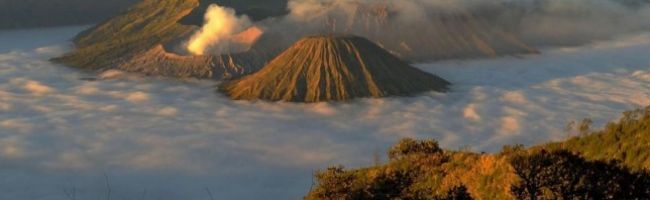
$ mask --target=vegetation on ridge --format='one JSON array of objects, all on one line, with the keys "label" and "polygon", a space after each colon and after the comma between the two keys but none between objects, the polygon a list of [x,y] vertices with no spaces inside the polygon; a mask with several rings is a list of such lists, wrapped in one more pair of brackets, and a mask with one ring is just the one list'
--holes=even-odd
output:
[{"label": "vegetation on ridge", "polygon": [[[345,170],[341,167],[335,167],[316,173],[317,186],[309,192],[305,199],[438,199],[451,193],[462,194],[464,190],[473,199],[650,199],[650,182],[648,148],[650,136],[650,107],[628,112],[617,122],[611,123],[604,129],[587,135],[575,137],[566,141],[541,145],[526,149],[522,145],[505,146],[502,152],[497,154],[490,154],[445,150],[439,148],[435,140],[420,141],[405,139],[389,150],[389,160],[386,164],[360,169]],[[467,195],[455,195],[452,199],[467,199]]]},{"label": "vegetation on ridge", "polygon": [[622,117],[618,123],[610,123],[602,130],[594,132],[594,133],[572,138],[567,141],[547,144],[541,147],[548,149],[566,149],[573,152],[578,152],[584,157],[591,160],[606,160],[610,159],[620,161],[626,166],[634,170],[650,170],[650,107],[643,110],[639,110],[624,112]]}]

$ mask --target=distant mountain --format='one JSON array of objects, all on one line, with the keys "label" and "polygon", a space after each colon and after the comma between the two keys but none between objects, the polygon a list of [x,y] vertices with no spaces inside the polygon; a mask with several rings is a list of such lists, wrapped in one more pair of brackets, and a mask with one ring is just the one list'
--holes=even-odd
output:
[{"label": "distant mountain", "polygon": [[287,4],[288,0],[199,0],[199,7],[198,7],[180,21],[180,23],[200,26],[204,24],[204,15],[209,5],[214,4],[232,8],[236,10],[239,15],[247,15],[255,21],[262,20],[271,16],[280,16],[286,14],[287,10]]},{"label": "distant mountain", "polygon": [[[68,54],[52,60],[74,67],[95,70],[119,69],[125,71],[159,76],[205,78],[219,79],[236,77],[255,71],[260,68],[279,51],[275,48],[263,46],[273,41],[264,37],[254,45],[250,51],[235,54],[195,56],[174,53],[173,47],[167,48],[167,45],[176,46],[199,28],[191,23],[182,25],[181,20],[187,22],[186,17],[202,6],[199,2],[210,3],[218,1],[180,0],[145,0],[129,8],[126,12],[87,30],[79,34],[74,41],[76,49]],[[224,3],[237,2],[233,0]],[[254,2],[267,2],[258,0]]]},{"label": "distant mountain", "polygon": [[[0,0],[0,29],[29,28],[62,26],[71,25],[85,25],[98,23],[124,11],[130,6],[144,0]],[[208,5],[214,3],[234,8],[240,13],[245,14],[255,19],[261,19],[273,15],[282,15],[285,11],[287,0],[201,0],[200,7],[186,17],[181,23],[185,24],[202,25],[203,15]]]},{"label": "distant mountain", "polygon": [[125,9],[140,0],[0,0],[0,29],[26,28],[45,27],[72,25],[84,25],[97,23],[107,19],[125,10]]},{"label": "distant mountain", "polygon": [[[399,4],[411,5],[414,1],[403,2],[397,1],[348,1],[344,3],[319,4],[323,11],[307,14],[300,19],[294,19],[300,21],[293,29],[300,30],[305,30],[306,34],[333,33],[353,34],[367,38],[383,47],[399,57],[409,61],[432,61],[452,59],[463,59],[495,57],[507,55],[530,54],[539,53],[536,49],[526,44],[515,35],[506,31],[492,20],[491,12],[507,12],[505,8],[484,8],[473,10],[463,8],[425,9],[427,13],[414,14]],[[498,11],[490,11],[494,9]]]},{"label": "distant mountain", "polygon": [[224,83],[219,89],[232,98],[240,100],[258,100],[304,102],[339,101],[348,100],[354,98],[394,96],[405,96],[427,91],[445,91],[449,83],[443,79],[415,68],[391,54],[367,39],[355,36],[327,35],[323,36],[310,36],[300,40],[258,72],[240,79]]},{"label": "distant mountain", "polygon": [[[102,70],[115,69],[152,75],[178,77],[210,78],[219,80],[239,77],[258,70],[297,40],[306,35],[343,32],[357,33],[362,32],[361,36],[369,39],[394,55],[406,61],[423,61],[464,58],[486,57],[516,54],[536,53],[536,51],[522,43],[515,37],[495,27],[489,26],[481,20],[465,12],[446,14],[432,14],[426,23],[409,22],[405,24],[388,22],[394,20],[392,8],[381,5],[371,4],[369,8],[364,4],[353,8],[357,10],[349,23],[342,23],[348,20],[334,20],[329,16],[321,15],[305,22],[289,25],[282,22],[289,21],[282,15],[286,13],[287,0],[144,0],[118,15],[79,34],[74,41],[76,49],[53,61],[74,67],[93,70]],[[265,32],[249,51],[219,55],[208,55],[202,56],[186,55],[177,49],[194,33],[198,30],[203,21],[199,16],[205,13],[206,7],[213,3],[233,7],[241,14],[248,14],[259,20],[256,24]],[[345,31],[309,29],[310,25],[322,26],[333,21],[336,27],[351,26],[343,29],[358,29],[358,31]]]}]

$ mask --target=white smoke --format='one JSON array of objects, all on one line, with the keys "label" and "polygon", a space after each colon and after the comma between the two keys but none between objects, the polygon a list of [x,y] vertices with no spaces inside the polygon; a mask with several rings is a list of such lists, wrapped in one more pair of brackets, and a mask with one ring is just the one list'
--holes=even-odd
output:
[{"label": "white smoke", "polygon": [[[191,37],[187,45],[187,50],[191,53],[195,55],[213,54],[218,55],[226,53],[234,53],[247,50],[257,37],[262,33],[258,28],[249,29],[252,25],[252,23],[248,16],[237,16],[235,10],[231,8],[222,7],[213,3],[208,8],[205,14],[205,23],[201,30]],[[245,36],[237,35],[243,32]],[[249,36],[255,38],[241,38]]]}]

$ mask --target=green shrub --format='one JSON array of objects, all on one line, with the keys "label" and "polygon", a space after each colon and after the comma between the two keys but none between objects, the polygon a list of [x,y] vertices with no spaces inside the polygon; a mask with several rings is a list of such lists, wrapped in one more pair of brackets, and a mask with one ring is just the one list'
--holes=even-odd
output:
[{"label": "green shrub", "polygon": [[650,170],[650,107],[646,108],[625,112],[619,121],[608,124],[603,130],[590,133],[582,136],[574,137],[566,141],[542,145],[541,148],[550,149],[566,149],[570,151],[579,153],[584,157],[590,160],[616,160],[620,161],[628,167],[634,170]]},{"label": "green shrub", "polygon": [[438,154],[443,152],[439,146],[437,140],[431,140],[419,141],[409,138],[403,139],[389,150],[388,155],[390,159],[395,159],[411,155],[423,155]]},{"label": "green shrub", "polygon": [[538,152],[534,152],[528,155],[522,155],[516,156],[511,159],[511,164],[515,172],[521,180],[519,184],[513,185],[511,189],[512,193],[519,199],[524,200],[533,200],[542,199],[546,200],[559,199],[645,199],[650,197],[650,176],[646,173],[635,173],[615,162],[593,161],[588,161],[581,157],[571,152],[564,150],[560,150],[549,152],[543,150]]}]

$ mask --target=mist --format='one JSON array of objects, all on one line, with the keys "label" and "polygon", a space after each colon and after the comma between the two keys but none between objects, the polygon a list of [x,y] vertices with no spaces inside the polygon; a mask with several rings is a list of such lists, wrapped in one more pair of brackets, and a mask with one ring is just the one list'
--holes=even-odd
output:
[{"label": "mist", "polygon": [[[215,6],[206,14],[210,20],[192,37],[196,56],[242,51],[262,35],[272,36],[272,42],[285,43],[307,34],[356,34],[373,38],[397,54],[407,57],[427,56],[432,52],[462,51],[444,46],[456,43],[452,36],[470,30],[478,30],[463,36],[508,35],[522,39],[523,43],[503,42],[510,48],[526,49],[528,44],[541,48],[541,54],[497,58],[414,63],[415,68],[441,76],[454,84],[448,93],[427,92],[411,97],[398,97],[309,104],[233,101],[214,91],[218,81],[150,77],[113,70],[97,73],[74,69],[49,62],[50,58],[59,56],[73,48],[70,38],[87,27],[9,31],[0,31],[0,106],[0,176],[0,199],[71,199],[65,194],[74,190],[78,199],[100,199],[110,192],[114,199],[209,199],[211,194],[217,199],[299,199],[310,189],[313,171],[339,164],[349,167],[368,166],[374,161],[373,154],[380,154],[397,140],[406,137],[438,140],[443,148],[498,152],[505,143],[530,145],[565,139],[579,133],[565,128],[568,123],[590,117],[597,128],[617,118],[621,112],[650,105],[650,33],[645,31],[647,6],[603,0],[543,1],[488,0],[444,1],[404,0],[389,9],[377,3],[392,3],[397,1],[344,0],[334,1],[293,0],[290,4],[291,14],[254,23],[230,9]],[[449,22],[462,22],[472,28],[460,28]],[[451,27],[452,32],[444,33],[434,27]],[[443,45],[441,49],[427,49],[432,44]]]},{"label": "mist", "polygon": [[[650,8],[648,2],[628,0],[574,0],[570,1],[556,0],[545,0],[543,1],[532,1],[529,3],[513,1],[513,4],[520,10],[519,13],[511,14],[507,13],[496,21],[505,25],[506,27],[511,29],[525,41],[530,44],[541,46],[568,45],[577,45],[591,42],[597,40],[611,38],[615,36],[629,34],[650,29],[650,21],[646,19],[650,16]],[[521,19],[511,24],[503,23],[503,19],[508,17],[513,17]],[[636,5],[632,2],[638,2]]]},{"label": "mist", "polygon": [[596,128],[616,118],[624,111],[650,105],[650,56],[650,33],[641,33],[577,47],[547,49],[538,55],[415,64],[424,71],[437,74],[453,83],[449,93],[426,92],[413,97],[372,99],[359,99],[348,102],[308,104],[233,101],[214,91],[215,81],[148,77],[117,71],[108,71],[98,74],[50,63],[47,59],[63,54],[73,47],[68,40],[86,27],[0,32],[0,65],[0,171],[0,199],[69,199],[63,191],[77,190],[77,199],[95,199],[106,195],[106,182],[110,183],[114,199],[209,199],[206,190],[210,190],[216,199],[299,199],[309,190],[313,171],[340,164],[350,167],[367,166],[373,163],[373,153],[380,154],[397,140],[404,137],[437,139],[443,148],[496,152],[505,144],[537,144],[544,141],[561,140],[577,133],[565,129],[567,123],[591,117]]}]

